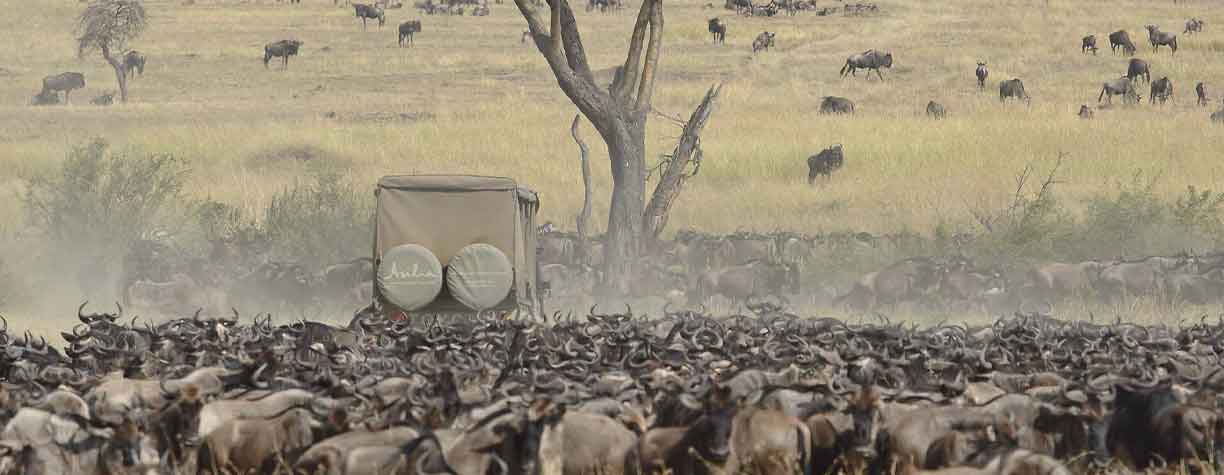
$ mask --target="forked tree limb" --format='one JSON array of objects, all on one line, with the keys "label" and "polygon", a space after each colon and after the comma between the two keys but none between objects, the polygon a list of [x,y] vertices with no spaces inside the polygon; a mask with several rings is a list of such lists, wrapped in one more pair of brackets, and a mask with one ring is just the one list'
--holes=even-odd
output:
[{"label": "forked tree limb", "polygon": [[579,146],[580,156],[581,172],[584,189],[584,196],[582,208],[576,219],[577,230],[581,244],[585,248],[588,235],[588,223],[590,223],[592,195],[591,174],[589,162],[589,149],[587,145],[579,135],[579,127],[581,119],[581,115],[575,115],[571,127],[571,135],[575,142]]},{"label": "forked tree limb", "polygon": [[721,83],[710,88],[700,104],[694,111],[685,125],[679,142],[659,180],[643,215],[643,231],[646,238],[651,241],[657,240],[666,226],[670,209],[682,191],[685,180],[695,174],[695,170],[691,173],[686,173],[689,163],[699,167],[702,154],[700,147],[700,136],[714,108],[715,103],[722,87]]},{"label": "forked tree limb", "polygon": [[661,0],[655,0],[647,2],[652,4],[650,16],[650,42],[647,49],[638,91],[635,110],[640,111],[649,110],[651,103],[658,60],[662,41],[663,19]]}]

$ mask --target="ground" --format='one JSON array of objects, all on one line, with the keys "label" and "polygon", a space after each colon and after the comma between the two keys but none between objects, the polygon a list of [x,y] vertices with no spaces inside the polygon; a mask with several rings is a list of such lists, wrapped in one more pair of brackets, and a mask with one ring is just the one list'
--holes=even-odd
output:
[{"label": "ground", "polygon": [[[968,224],[971,208],[1007,200],[1016,172],[1029,162],[1048,164],[1065,152],[1063,196],[1089,195],[1139,172],[1161,175],[1157,192],[1172,195],[1191,185],[1216,188],[1224,169],[1218,158],[1224,128],[1206,120],[1224,93],[1224,34],[1215,18],[1224,8],[1207,1],[879,1],[880,14],[751,18],[689,0],[668,3],[656,110],[671,117],[686,117],[711,83],[725,81],[724,94],[704,136],[705,164],[678,204],[670,226],[728,233],[737,229],[818,231],[929,232],[939,223]],[[99,57],[76,58],[72,28],[81,3],[61,0],[54,2],[14,2],[0,13],[0,69],[0,216],[9,228],[22,219],[16,198],[24,176],[50,170],[71,146],[98,134],[117,144],[175,153],[190,161],[190,194],[240,204],[255,215],[275,191],[320,170],[341,171],[361,185],[389,173],[474,173],[511,176],[543,193],[543,216],[568,227],[581,202],[576,150],[566,132],[575,110],[557,87],[535,47],[519,42],[525,23],[512,3],[495,4],[489,17],[426,16],[411,7],[387,11],[387,27],[362,29],[351,8],[318,0],[295,4],[271,2],[147,2],[150,29],[131,45],[150,58],[145,74],[132,82],[130,103],[105,108],[89,105],[88,99],[116,88],[114,76]],[[1096,57],[1079,53],[1080,37],[1093,32],[1105,48],[1109,31],[1127,29],[1158,77],[1169,75],[1177,90],[1174,104],[1099,111],[1093,122],[1074,117],[1081,103],[1095,105],[1101,82],[1125,71],[1126,58],[1103,49]],[[604,80],[623,57],[636,6],[612,14],[588,13],[578,4],[578,16],[593,66]],[[88,84],[67,107],[29,107],[43,76],[69,70],[84,72]],[[870,48],[892,51],[896,62],[883,81],[837,76],[846,56]],[[834,142],[845,145],[847,166],[826,183],[807,186],[805,158]],[[595,147],[596,225],[602,225],[611,180],[600,142],[587,123],[582,130]],[[291,37],[305,43],[287,70],[261,64],[263,44]],[[651,157],[670,152],[680,131],[668,118],[653,117],[648,142]],[[1180,34],[1179,53],[1152,52],[1142,26],[1153,22]],[[1021,77],[1033,99],[1031,107],[998,101],[998,80]],[[857,116],[829,118],[816,114],[822,96],[846,96],[859,104]],[[411,18],[424,21],[415,48],[397,48],[396,25]],[[726,46],[711,44],[705,21],[717,15],[730,24]],[[752,56],[750,41],[765,29],[777,33],[777,49]],[[1210,108],[1195,107],[1192,88],[1206,80],[1217,100]],[[985,91],[977,91],[973,74],[976,60],[986,60],[992,72]],[[947,106],[949,119],[935,123],[924,116],[925,103],[933,99]],[[1180,35],[1185,20],[1193,16],[1208,20],[1204,34]],[[312,153],[279,153],[296,147]]]}]

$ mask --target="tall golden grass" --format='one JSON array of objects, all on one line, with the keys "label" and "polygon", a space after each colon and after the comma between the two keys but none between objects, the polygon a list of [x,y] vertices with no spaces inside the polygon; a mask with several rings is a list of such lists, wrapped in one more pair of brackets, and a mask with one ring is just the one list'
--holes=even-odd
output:
[{"label": "tall golden grass", "polygon": [[[669,3],[656,109],[668,115],[685,117],[711,82],[728,84],[704,137],[705,164],[676,207],[671,228],[694,227],[714,232],[783,228],[809,232],[839,230],[928,232],[939,223],[970,226],[969,209],[1005,202],[1016,173],[1025,163],[1051,161],[1066,153],[1060,195],[1074,200],[1141,171],[1161,175],[1157,192],[1172,196],[1190,185],[1216,189],[1224,175],[1220,158],[1224,127],[1208,123],[1210,109],[1193,106],[1193,84],[1204,80],[1224,98],[1224,54],[1224,32],[1211,26],[1223,8],[1216,2],[1034,0],[910,2],[880,0],[880,15],[746,18],[696,0]],[[89,98],[116,87],[114,77],[98,57],[76,58],[72,27],[82,6],[76,2],[12,2],[0,14],[0,122],[0,219],[14,227],[21,219],[18,197],[23,177],[51,170],[71,146],[98,134],[117,144],[179,154],[190,162],[189,194],[241,205],[255,214],[281,188],[319,170],[340,171],[362,185],[390,173],[474,173],[512,176],[542,192],[544,217],[569,227],[581,201],[576,148],[567,135],[568,119],[575,113],[533,47],[518,40],[525,24],[511,3],[494,5],[491,17],[423,16],[411,8],[388,11],[388,27],[363,30],[351,10],[320,0],[301,3],[149,1],[150,29],[132,46],[150,57],[144,76],[133,81],[131,103],[102,108],[88,104]],[[1126,59],[1105,49],[1096,56],[1080,54],[1079,37],[1094,32],[1104,47],[1105,35],[1117,29],[1129,30],[1157,77],[1169,75],[1178,90],[1172,105],[1117,107],[1085,122],[1074,117],[1080,104],[1095,104],[1101,81],[1124,72]],[[585,13],[578,17],[597,76],[606,79],[623,54],[634,12]],[[88,83],[69,106],[28,107],[44,76],[66,70],[84,71]],[[870,48],[892,50],[897,62],[882,81],[837,76],[846,55]],[[1191,15],[1209,20],[1206,33],[1180,37],[1180,52],[1152,54],[1142,25],[1153,22],[1178,33]],[[844,144],[848,166],[826,183],[807,186],[805,157],[833,143]],[[263,44],[291,37],[306,43],[286,70],[261,65]],[[671,151],[680,130],[660,116],[651,121],[648,147],[651,157]],[[605,208],[611,181],[603,153],[589,124],[583,131],[595,145],[596,213]],[[1032,106],[998,102],[997,80],[1022,77],[1033,99]],[[856,116],[831,118],[816,114],[822,96],[846,96],[859,104]],[[415,48],[396,48],[395,25],[419,16],[425,25]],[[726,46],[711,45],[704,20],[717,15],[731,25]],[[753,57],[749,43],[763,30],[777,32],[777,49]],[[972,70],[979,59],[988,61],[992,72],[986,91],[976,89]],[[946,104],[950,118],[936,123],[922,113],[928,99]],[[280,159],[279,149],[312,146],[305,159]]]}]

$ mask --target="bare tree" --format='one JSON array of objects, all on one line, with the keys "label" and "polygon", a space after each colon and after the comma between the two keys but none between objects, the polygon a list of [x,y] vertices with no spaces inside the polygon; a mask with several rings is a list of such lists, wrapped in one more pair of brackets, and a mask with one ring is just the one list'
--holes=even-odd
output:
[{"label": "bare tree", "polygon": [[590,69],[572,8],[566,0],[548,0],[549,14],[547,20],[526,0],[515,0],[516,5],[527,21],[530,34],[537,48],[545,58],[561,89],[596,129],[608,147],[613,187],[605,247],[605,286],[615,293],[625,295],[638,256],[641,250],[642,214],[645,202],[645,133],[662,40],[663,16],[661,0],[644,0],[638,14],[624,63],[618,67],[612,84],[605,90],[596,84]]},{"label": "bare tree", "polygon": [[[672,154],[665,156],[665,162],[661,164],[663,170],[642,218],[645,237],[651,241],[657,240],[666,227],[669,211],[682,190],[685,181],[695,176],[699,172],[703,154],[700,145],[700,135],[713,110],[714,105],[722,86],[718,84],[709,89],[700,104],[684,124],[682,134],[678,143]],[[690,172],[689,164],[693,165]]]},{"label": "bare tree", "polygon": [[118,82],[121,101],[126,102],[128,95],[126,78],[123,70],[122,55],[129,41],[141,35],[147,25],[145,9],[139,0],[97,0],[89,5],[78,19],[78,56],[82,56],[97,49],[114,70]]},{"label": "bare tree", "polygon": [[[588,225],[591,217],[591,208],[592,194],[591,175],[589,163],[589,149],[587,145],[579,135],[580,115],[575,115],[571,125],[571,136],[579,148],[581,172],[584,189],[584,198],[582,208],[576,219],[577,230],[583,247],[585,248],[589,229]],[[586,255],[584,250],[581,257],[585,258]]]}]

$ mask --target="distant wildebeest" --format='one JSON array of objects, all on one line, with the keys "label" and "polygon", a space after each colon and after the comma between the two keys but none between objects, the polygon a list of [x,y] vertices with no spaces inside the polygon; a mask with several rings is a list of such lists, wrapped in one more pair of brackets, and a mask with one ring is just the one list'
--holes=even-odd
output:
[{"label": "distant wildebeest", "polygon": [[1092,119],[1094,116],[1094,112],[1085,104],[1080,107],[1078,114],[1077,113],[1078,117],[1082,119]]},{"label": "distant wildebeest", "polygon": [[944,106],[932,100],[933,101],[929,101],[926,107],[926,114],[930,117],[937,119],[943,119],[946,115],[946,111]]},{"label": "distant wildebeest", "polygon": [[485,5],[476,5],[473,9],[470,15],[477,17],[488,16],[490,12],[489,6]]},{"label": "distant wildebeest", "polygon": [[85,84],[84,74],[77,72],[66,72],[55,75],[44,77],[42,83],[43,84],[40,96],[47,97],[53,95],[57,98],[60,91],[64,92],[64,103],[70,103],[69,96],[72,90],[84,88]]},{"label": "distant wildebeest", "polygon": [[1120,30],[1110,34],[1109,37],[1111,51],[1116,52],[1120,46],[1124,54],[1132,55],[1133,56],[1136,51],[1136,49],[1128,34],[1125,30]]},{"label": "distant wildebeest", "polygon": [[363,24],[363,29],[365,29],[367,19],[377,19],[381,28],[385,23],[385,14],[383,10],[375,6],[364,4],[360,4],[354,3],[353,6],[355,10],[355,16],[361,19]]},{"label": "distant wildebeest", "polygon": [[143,75],[143,70],[146,63],[146,57],[142,54],[135,50],[130,50],[124,54],[122,61],[124,77],[132,77],[134,72],[139,75]]},{"label": "distant wildebeest", "polygon": [[107,106],[112,105],[114,100],[115,92],[111,91],[97,96],[90,101],[92,105]]},{"label": "distant wildebeest", "polygon": [[762,50],[767,50],[774,45],[774,41],[776,34],[766,31],[759,34],[754,41],[752,45],[753,52],[754,54]]},{"label": "distant wildebeest", "polygon": [[410,46],[414,45],[413,33],[419,33],[421,30],[421,24],[420,20],[413,20],[401,23],[398,28],[398,40],[399,46],[403,47],[406,44]]},{"label": "distant wildebeest", "polygon": [[1021,80],[1017,78],[1015,78],[1008,80],[1004,80],[999,83],[999,89],[1000,101],[1002,102],[1009,98],[1015,98],[1018,100],[1023,100],[1027,102],[1031,101],[1030,97],[1027,93]]},{"label": "distant wildebeest", "polygon": [[1094,35],[1089,35],[1082,38],[1081,53],[1086,53],[1084,52],[1091,51],[1095,56],[1097,51],[1096,36]]},{"label": "distant wildebeest", "polygon": [[1212,113],[1210,117],[1211,121],[1216,122],[1224,123],[1224,109],[1220,109],[1222,110]]},{"label": "distant wildebeest", "polygon": [[1154,104],[1158,98],[1162,105],[1174,95],[1172,81],[1167,77],[1163,77],[1151,83],[1150,92],[1149,103]]},{"label": "distant wildebeest", "polygon": [[1098,103],[1103,99],[1112,104],[1112,96],[1117,95],[1123,96],[1124,103],[1133,103],[1138,102],[1140,98],[1134,86],[1134,82],[1129,78],[1125,77],[1121,77],[1116,79],[1105,81],[1102,85],[1101,91],[1098,98]]},{"label": "distant wildebeest", "polygon": [[819,110],[819,114],[854,114],[854,106],[853,102],[846,98],[833,96],[825,96],[822,100]]},{"label": "distant wildebeest", "polygon": [[1146,25],[1145,27],[1149,33],[1149,40],[1153,48],[1154,52],[1158,51],[1159,46],[1164,45],[1169,47],[1171,51],[1171,54],[1175,54],[1178,48],[1178,45],[1176,35],[1171,33],[1161,31],[1157,25]]},{"label": "distant wildebeest", "polygon": [[1184,34],[1201,33],[1206,22],[1202,20],[1196,18],[1192,18],[1187,20],[1185,26]]},{"label": "distant wildebeest", "polygon": [[814,155],[808,157],[807,164],[809,169],[808,180],[809,185],[813,184],[818,175],[823,175],[826,177],[831,177],[831,173],[844,165],[844,158],[842,144],[836,144]]},{"label": "distant wildebeest", "polygon": [[880,68],[891,68],[893,62],[892,53],[882,53],[872,49],[859,54],[849,56],[840,72],[843,77],[848,73],[855,76],[858,68],[868,69],[867,77],[869,77],[870,71],[874,70],[882,81],[883,79]]},{"label": "distant wildebeest", "polygon": [[975,73],[977,80],[979,89],[984,89],[985,82],[989,75],[989,72],[987,68],[987,63],[983,61],[977,61],[977,67]]},{"label": "distant wildebeest", "polygon": [[1206,106],[1209,101],[1205,84],[1202,81],[1196,84],[1195,90],[1197,97],[1197,104],[1200,106]]},{"label": "distant wildebeest", "polygon": [[1136,58],[1129,60],[1126,76],[1129,79],[1133,81],[1142,76],[1146,82],[1150,82],[1150,66],[1146,61]]},{"label": "distant wildebeest", "polygon": [[270,60],[274,57],[281,57],[283,60],[283,67],[287,69],[287,64],[289,57],[298,54],[300,47],[303,43],[297,40],[282,40],[277,42],[267,44],[265,47],[264,63],[266,69]]},{"label": "distant wildebeest", "polygon": [[723,24],[719,18],[713,18],[708,20],[708,30],[712,35],[714,43],[720,43],[725,44],[725,37],[727,28],[726,24]]}]

